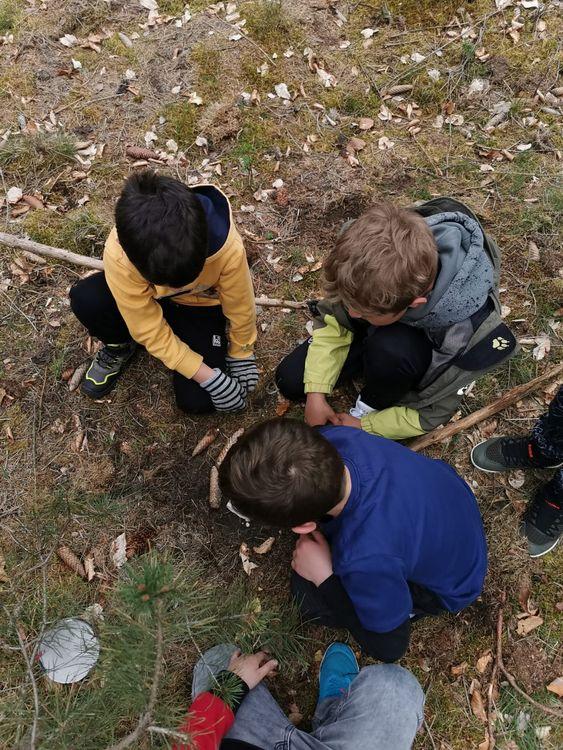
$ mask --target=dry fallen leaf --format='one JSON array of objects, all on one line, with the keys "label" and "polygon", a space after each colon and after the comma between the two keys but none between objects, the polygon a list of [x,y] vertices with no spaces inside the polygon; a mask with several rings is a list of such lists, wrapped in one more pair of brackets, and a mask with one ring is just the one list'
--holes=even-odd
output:
[{"label": "dry fallen leaf", "polygon": [[253,547],[253,551],[257,554],[261,554],[260,555],[268,553],[271,549],[275,541],[275,537],[268,537],[263,543],[256,547]]},{"label": "dry fallen leaf", "polygon": [[476,666],[477,671],[481,674],[485,672],[488,666],[492,661],[493,657],[492,656],[491,650],[486,650],[477,661]]},{"label": "dry fallen leaf", "polygon": [[0,552],[0,583],[6,583],[9,581],[9,577],[7,573],[5,568],[6,562],[4,557]]},{"label": "dry fallen leaf", "polygon": [[286,399],[280,399],[277,404],[275,412],[278,417],[281,417],[285,415],[289,409],[291,405],[290,401]]},{"label": "dry fallen leaf", "polygon": [[477,680],[473,680],[469,690],[471,697],[470,701],[472,710],[476,718],[485,723],[487,723],[487,715],[485,710],[483,698],[481,692],[481,688],[480,684]]},{"label": "dry fallen leaf", "polygon": [[126,552],[126,547],[127,545],[125,532],[115,538],[111,543],[110,548],[110,555],[114,566],[118,569],[124,565],[127,559]]},{"label": "dry fallen leaf", "polygon": [[537,615],[533,615],[529,616],[527,615],[519,620],[517,627],[517,634],[522,636],[526,635],[543,624],[544,621],[543,618]]},{"label": "dry fallen leaf", "polygon": [[509,485],[515,489],[519,489],[524,485],[526,478],[524,472],[521,470],[517,470],[512,473],[508,480]]},{"label": "dry fallen leaf", "polygon": [[359,129],[365,131],[370,130],[374,125],[374,121],[372,118],[366,117],[361,117],[359,120],[358,125]]},{"label": "dry fallen leaf", "polygon": [[468,667],[468,663],[467,662],[463,662],[463,663],[451,667],[450,669],[452,676],[459,676],[465,673]]},{"label": "dry fallen leaf", "polygon": [[563,698],[563,676],[557,678],[550,683],[546,687],[547,690],[557,695],[558,697]]},{"label": "dry fallen leaf", "polygon": [[94,556],[92,550],[84,557],[84,567],[86,574],[86,578],[88,582],[92,581],[95,576],[94,560]]},{"label": "dry fallen leaf", "polygon": [[249,549],[247,544],[244,541],[240,546],[239,551],[239,555],[241,559],[243,569],[246,574],[250,576],[252,570],[258,567],[255,563],[251,562],[249,558]]}]

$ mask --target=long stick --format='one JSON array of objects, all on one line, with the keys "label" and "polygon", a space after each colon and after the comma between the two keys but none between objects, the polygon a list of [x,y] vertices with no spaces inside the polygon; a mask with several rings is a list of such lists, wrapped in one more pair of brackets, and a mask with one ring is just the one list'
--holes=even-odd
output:
[{"label": "long stick", "polygon": [[429,433],[414,440],[409,446],[412,450],[417,451],[448,438],[471,427],[476,424],[503,410],[540,386],[563,372],[563,362],[527,383],[514,387],[497,400],[462,419],[441,428],[437,428]]},{"label": "long stick", "polygon": [[103,263],[101,259],[93,258],[87,256],[83,256],[67,250],[46,245],[14,235],[0,232],[0,244],[10,247],[65,261],[77,265],[99,270],[103,270]]},{"label": "long stick", "polygon": [[[17,249],[34,253],[40,256],[45,256],[73,264],[97,270],[104,270],[103,262],[101,259],[84,256],[78,254],[67,250],[46,245],[14,235],[0,232],[0,244]],[[290,300],[271,298],[260,296],[255,301],[257,306],[268,307],[276,307],[294,309],[307,309],[307,303]]]}]

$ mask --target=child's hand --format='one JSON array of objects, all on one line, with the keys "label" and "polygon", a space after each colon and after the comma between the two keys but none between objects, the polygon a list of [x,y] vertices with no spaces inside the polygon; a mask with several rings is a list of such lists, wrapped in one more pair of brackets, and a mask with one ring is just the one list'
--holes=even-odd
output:
[{"label": "child's hand", "polygon": [[262,651],[255,654],[245,655],[238,651],[236,651],[231,658],[228,669],[239,677],[252,689],[260,683],[262,679],[274,671],[278,665],[277,661],[269,658],[269,655]]},{"label": "child's hand", "polygon": [[228,374],[241,385],[244,393],[246,395],[254,390],[259,380],[259,375],[255,357],[253,355],[246,358],[236,358],[228,356],[226,359]]},{"label": "child's hand", "polygon": [[237,411],[245,407],[245,394],[242,387],[239,382],[228,375],[215,368],[212,377],[200,383],[201,387],[209,393],[214,408],[218,411],[230,412]]},{"label": "child's hand", "polygon": [[361,420],[346,413],[338,413],[337,416],[340,425],[347,426],[362,429]]},{"label": "child's hand", "polygon": [[340,424],[337,415],[327,401],[324,393],[309,393],[307,396],[305,411],[305,421],[311,426],[325,425],[328,421],[332,424]]},{"label": "child's hand", "polygon": [[291,565],[294,571],[307,580],[313,582],[317,587],[333,574],[331,551],[329,545],[324,536],[318,529],[311,533],[300,535],[296,544]]}]

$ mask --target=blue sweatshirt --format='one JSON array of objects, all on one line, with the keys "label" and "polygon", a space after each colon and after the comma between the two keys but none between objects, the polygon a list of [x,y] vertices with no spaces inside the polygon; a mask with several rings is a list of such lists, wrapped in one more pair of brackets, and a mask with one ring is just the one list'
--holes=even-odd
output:
[{"label": "blue sweatshirt", "polygon": [[456,612],[471,604],[481,593],[487,568],[487,549],[481,517],[475,497],[467,485],[447,463],[422,456],[395,442],[350,427],[328,426],[319,431],[338,451],[350,473],[352,486],[348,501],[340,515],[321,525],[331,545],[334,574],[339,576],[364,628],[377,632],[388,632],[402,624],[413,610],[408,581],[431,590],[449,611]]}]

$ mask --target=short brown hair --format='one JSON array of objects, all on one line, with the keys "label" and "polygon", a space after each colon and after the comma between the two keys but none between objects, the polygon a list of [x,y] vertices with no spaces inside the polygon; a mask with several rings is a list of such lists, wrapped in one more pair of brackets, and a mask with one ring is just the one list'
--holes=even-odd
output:
[{"label": "short brown hair", "polygon": [[417,297],[425,295],[432,285],[437,272],[438,252],[434,238],[424,219],[412,210],[399,208],[385,202],[380,202],[369,209],[348,227],[338,239],[336,245],[324,262],[325,283],[327,295],[340,301],[346,306],[365,313],[393,313],[406,309]]},{"label": "short brown hair", "polygon": [[235,509],[250,519],[270,525],[290,528],[311,521],[317,521],[342,500],[344,488],[344,463],[334,447],[318,430],[300,421],[284,418],[274,418],[257,425],[244,434],[228,453],[220,468],[219,476],[220,488],[224,497],[231,502]]}]

